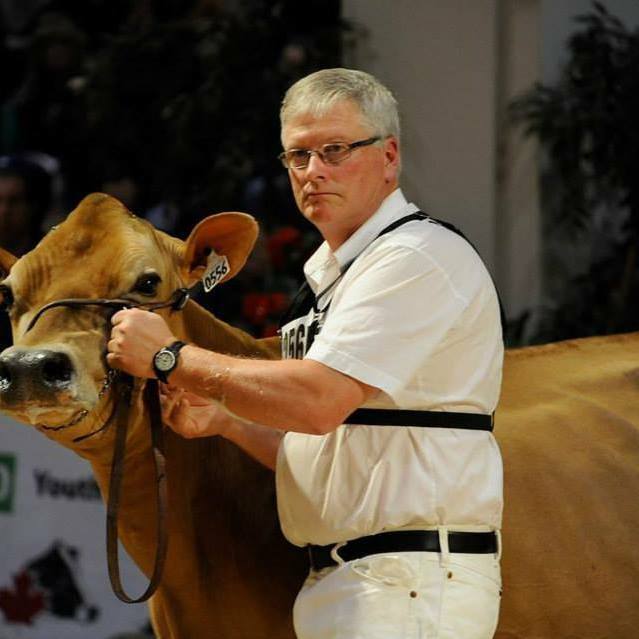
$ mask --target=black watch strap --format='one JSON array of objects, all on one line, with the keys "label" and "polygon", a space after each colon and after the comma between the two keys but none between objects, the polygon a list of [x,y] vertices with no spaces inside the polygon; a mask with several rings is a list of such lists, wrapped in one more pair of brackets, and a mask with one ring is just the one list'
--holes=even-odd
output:
[{"label": "black watch strap", "polygon": [[[157,378],[164,383],[168,383],[168,376],[177,366],[179,358],[179,351],[187,344],[179,339],[169,345],[159,350],[154,356],[152,362],[152,366]],[[174,358],[172,365],[168,368],[162,368],[158,367],[158,359],[165,353],[169,353],[173,354]]]}]

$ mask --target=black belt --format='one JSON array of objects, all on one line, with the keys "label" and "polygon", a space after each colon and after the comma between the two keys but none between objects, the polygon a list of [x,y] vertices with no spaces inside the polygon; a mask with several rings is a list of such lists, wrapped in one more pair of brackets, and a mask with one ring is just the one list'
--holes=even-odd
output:
[{"label": "black belt", "polygon": [[450,428],[493,431],[493,414],[464,413],[443,411],[410,410],[402,409],[357,409],[344,420],[344,424],[358,424],[384,426],[415,426],[437,428]]},{"label": "black belt", "polygon": [[[349,541],[337,550],[337,554],[345,561],[349,561],[374,554],[401,552],[440,552],[439,532],[435,530],[404,530],[381,533],[358,538]],[[498,552],[498,544],[496,532],[448,532],[448,539],[449,551],[453,553],[492,554]],[[325,546],[307,545],[312,570],[317,570],[338,564],[330,555],[335,544]]]}]

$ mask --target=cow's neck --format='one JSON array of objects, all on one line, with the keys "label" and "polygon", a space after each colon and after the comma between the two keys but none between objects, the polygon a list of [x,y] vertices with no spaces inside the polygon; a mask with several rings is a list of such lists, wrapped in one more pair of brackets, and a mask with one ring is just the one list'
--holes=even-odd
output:
[{"label": "cow's neck", "polygon": [[183,338],[207,349],[226,354],[272,359],[279,357],[279,340],[275,338],[257,340],[238,328],[233,327],[217,318],[194,302],[189,302],[178,319],[183,333]]},{"label": "cow's neck", "polygon": [[[167,429],[165,433],[169,500],[170,555],[165,570],[163,588],[192,590],[194,577],[201,581],[203,593],[211,590],[211,583],[225,583],[224,596],[230,600],[218,603],[232,609],[234,599],[261,601],[260,606],[268,604],[263,591],[269,591],[267,597],[285,597],[287,589],[294,593],[297,584],[268,585],[273,572],[300,559],[283,541],[277,521],[272,473],[249,458],[234,445],[219,437],[185,440]],[[154,468],[151,454],[148,417],[138,401],[131,412],[129,445],[125,466],[119,517],[120,536],[128,552],[147,575],[152,572],[156,534],[156,508]],[[189,303],[179,318],[181,325],[173,328],[178,336],[206,348],[226,353],[263,357],[275,357],[277,340],[257,340],[219,320],[194,303]],[[108,495],[110,463],[101,459],[91,461],[103,495]],[[251,574],[255,577],[249,582],[237,576]],[[224,549],[234,547],[237,553],[229,555]],[[254,586],[262,592],[244,592]],[[258,577],[264,571],[264,580]]]}]

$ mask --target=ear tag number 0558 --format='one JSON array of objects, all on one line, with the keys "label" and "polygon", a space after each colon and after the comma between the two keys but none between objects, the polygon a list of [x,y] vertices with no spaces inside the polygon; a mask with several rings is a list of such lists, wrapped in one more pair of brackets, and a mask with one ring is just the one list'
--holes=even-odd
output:
[{"label": "ear tag number 0558", "polygon": [[231,271],[227,257],[223,255],[219,255],[212,251],[208,257],[208,263],[207,268],[202,278],[204,291],[208,293]]}]

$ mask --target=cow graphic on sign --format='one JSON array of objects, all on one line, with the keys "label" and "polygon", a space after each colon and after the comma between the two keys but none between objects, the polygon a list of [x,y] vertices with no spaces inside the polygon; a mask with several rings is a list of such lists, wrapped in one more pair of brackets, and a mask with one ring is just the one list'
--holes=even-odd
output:
[{"label": "cow graphic on sign", "polygon": [[88,623],[95,621],[99,615],[99,608],[86,602],[84,597],[79,589],[74,575],[77,571],[78,552],[75,548],[57,540],[50,548],[27,563],[19,573],[13,575],[13,585],[0,587],[0,609],[8,623],[31,625],[38,614],[47,612],[57,617]]}]

